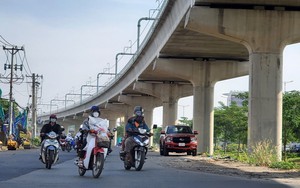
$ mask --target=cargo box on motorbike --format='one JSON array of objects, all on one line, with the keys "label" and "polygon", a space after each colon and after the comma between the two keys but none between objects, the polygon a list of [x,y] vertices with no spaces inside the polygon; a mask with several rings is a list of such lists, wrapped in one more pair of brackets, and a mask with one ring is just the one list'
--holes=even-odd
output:
[{"label": "cargo box on motorbike", "polygon": [[97,146],[100,147],[105,148],[109,148],[109,146],[110,142],[108,141],[99,141],[101,142],[97,142]]},{"label": "cargo box on motorbike", "polygon": [[96,138],[96,143],[98,147],[107,148],[109,148],[110,142],[109,137],[105,134],[98,134]]}]

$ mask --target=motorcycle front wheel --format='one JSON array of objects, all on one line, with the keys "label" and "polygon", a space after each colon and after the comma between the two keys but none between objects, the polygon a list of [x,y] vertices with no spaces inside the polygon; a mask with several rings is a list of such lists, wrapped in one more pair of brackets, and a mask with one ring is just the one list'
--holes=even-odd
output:
[{"label": "motorcycle front wheel", "polygon": [[131,165],[127,163],[129,162],[124,161],[124,167],[126,170],[130,170],[131,166]]},{"label": "motorcycle front wheel", "polygon": [[140,150],[138,150],[136,151],[135,162],[135,167],[136,171],[140,171],[142,168],[145,161],[145,152]]},{"label": "motorcycle front wheel", "polygon": [[46,157],[46,167],[47,169],[51,169],[52,164],[54,159],[54,151],[53,150],[49,150],[48,155]]},{"label": "motorcycle front wheel", "polygon": [[125,170],[130,170],[132,165],[131,166],[131,162],[129,160],[128,162],[129,153],[126,153],[125,157],[124,158],[124,166]]},{"label": "motorcycle front wheel", "polygon": [[93,165],[92,173],[94,178],[98,178],[101,174],[103,169],[104,163],[104,154],[102,153],[97,153],[95,163]]},{"label": "motorcycle front wheel", "polygon": [[71,150],[72,149],[70,144],[67,144],[66,149],[69,153]]},{"label": "motorcycle front wheel", "polygon": [[78,170],[78,172],[80,176],[84,176],[85,172],[86,174],[86,169],[82,168],[79,167]]}]

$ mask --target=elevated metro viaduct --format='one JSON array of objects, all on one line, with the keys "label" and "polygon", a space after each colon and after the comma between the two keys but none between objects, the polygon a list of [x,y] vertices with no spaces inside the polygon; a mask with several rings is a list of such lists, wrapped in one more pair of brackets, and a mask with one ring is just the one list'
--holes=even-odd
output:
[{"label": "elevated metro viaduct", "polygon": [[[146,111],[145,115],[147,123],[152,126],[152,116],[154,107],[163,106],[163,127],[169,124],[174,124],[177,118],[177,101],[182,97],[193,96],[193,121],[194,129],[199,131],[198,140],[198,152],[213,154],[213,104],[214,84],[220,81],[245,75],[249,75],[249,93],[248,148],[261,141],[269,140],[276,149],[279,161],[281,159],[282,121],[282,72],[283,62],[282,55],[284,47],[289,44],[299,42],[300,36],[300,1],[294,0],[254,0],[250,1],[238,0],[172,0],[165,1],[158,16],[155,20],[149,35],[139,47],[126,67],[116,75],[116,79],[108,86],[98,93],[83,102],[55,112],[61,119],[68,119],[76,116],[80,117],[93,105],[99,105],[103,112],[102,116],[112,120],[111,127],[115,122],[115,118],[121,116],[126,118],[130,116],[134,105],[142,105]],[[46,121],[48,115],[38,117]]]}]

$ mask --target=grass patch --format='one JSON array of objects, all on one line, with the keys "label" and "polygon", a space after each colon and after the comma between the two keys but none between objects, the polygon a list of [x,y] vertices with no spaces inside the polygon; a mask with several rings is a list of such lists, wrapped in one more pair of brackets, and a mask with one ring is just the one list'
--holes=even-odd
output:
[{"label": "grass patch", "polygon": [[263,141],[258,143],[252,147],[252,152],[253,153],[249,154],[245,151],[237,152],[237,150],[231,150],[226,152],[226,154],[223,150],[219,149],[218,149],[214,151],[214,158],[235,160],[238,161],[245,163],[258,166],[264,166],[272,168],[287,170],[294,169],[300,169],[300,157],[299,153],[288,153],[287,157],[289,158],[285,161],[277,161],[276,151],[275,149],[277,148],[272,147],[270,142],[266,141]]},{"label": "grass patch", "polygon": [[281,162],[277,162],[271,163],[269,167],[272,168],[283,169],[288,170],[293,169],[297,169],[299,168],[299,164],[298,166],[295,162],[283,161],[279,161]]}]

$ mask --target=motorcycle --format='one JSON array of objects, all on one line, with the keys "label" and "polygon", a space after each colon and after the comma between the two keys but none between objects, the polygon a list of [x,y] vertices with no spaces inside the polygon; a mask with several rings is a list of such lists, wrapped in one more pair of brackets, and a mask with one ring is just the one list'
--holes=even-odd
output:
[{"label": "motorcycle", "polygon": [[88,134],[86,139],[88,140],[88,144],[86,146],[84,150],[86,150],[85,156],[82,162],[82,164],[79,163],[79,159],[77,162],[78,170],[80,176],[83,176],[87,170],[92,170],[92,174],[94,178],[98,178],[101,174],[103,169],[105,159],[107,155],[107,151],[109,146],[109,139],[106,132],[103,128],[98,127],[97,129],[92,129],[88,131]]},{"label": "motorcycle", "polygon": [[46,164],[46,168],[49,169],[51,169],[51,166],[57,162],[58,158],[59,147],[59,143],[57,139],[58,135],[53,131],[52,131],[48,133],[47,132],[46,137],[43,142],[42,145],[41,159],[44,164]]},{"label": "motorcycle", "polygon": [[69,152],[72,150],[72,143],[73,139],[68,137],[67,136],[66,141],[65,149]]},{"label": "motorcycle", "polygon": [[67,150],[66,149],[67,143],[65,138],[60,138],[59,141],[62,152],[63,151]]},{"label": "motorcycle", "polygon": [[[148,152],[149,141],[149,137],[153,135],[149,131],[148,133],[146,129],[138,128],[136,131],[135,129],[132,136],[131,136],[134,140],[135,141],[135,145],[131,151],[130,151],[132,158],[131,156],[131,161],[127,160],[129,157],[128,158],[129,153],[126,153],[124,157],[124,153],[120,153],[120,158],[123,162],[124,160],[124,167],[126,170],[130,170],[132,166],[136,171],[140,171],[142,168],[145,162],[147,152]],[[153,128],[155,128],[158,126],[156,125],[155,124]]]},{"label": "motorcycle", "polygon": [[110,129],[108,129],[109,133],[109,139],[110,143],[109,141],[109,146],[107,155],[108,155],[112,152],[111,145],[113,141],[114,137],[114,132],[118,130],[115,128],[114,127],[112,132]]}]

